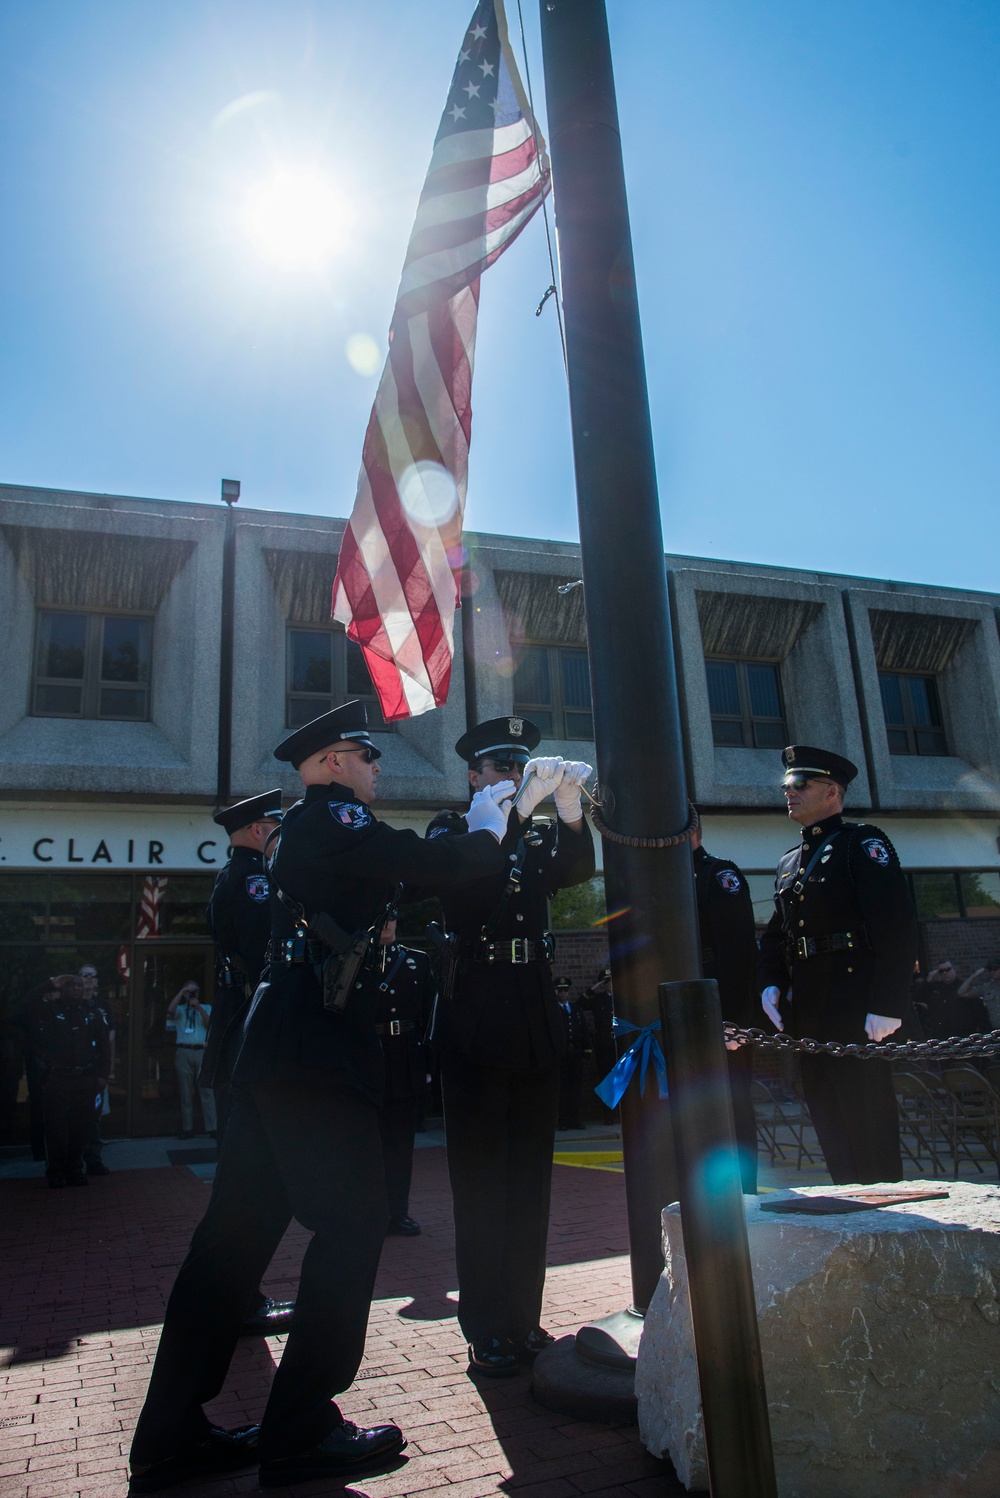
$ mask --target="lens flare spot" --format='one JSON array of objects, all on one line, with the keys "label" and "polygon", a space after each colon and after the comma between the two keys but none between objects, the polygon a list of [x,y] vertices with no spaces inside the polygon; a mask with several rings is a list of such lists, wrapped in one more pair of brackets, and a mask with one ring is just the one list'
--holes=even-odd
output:
[{"label": "lens flare spot", "polygon": [[348,338],[345,345],[345,354],[350,365],[361,377],[369,378],[378,372],[382,359],[382,354],[374,338],[366,333],[355,333]]},{"label": "lens flare spot", "polygon": [[244,227],[260,253],[266,258],[288,267],[319,265],[347,243],[351,222],[351,215],[344,196],[328,176],[313,168],[280,169],[250,193],[243,212]]},{"label": "lens flare spot", "polygon": [[430,528],[443,526],[455,515],[459,504],[457,487],[451,475],[443,465],[429,461],[421,461],[410,466],[403,474],[399,483],[399,493],[402,506],[411,522]]},{"label": "lens flare spot", "polygon": [[741,1189],[738,1159],[736,1153],[725,1148],[721,1148],[706,1156],[701,1163],[701,1170],[704,1188],[710,1194],[718,1195],[735,1185]]}]

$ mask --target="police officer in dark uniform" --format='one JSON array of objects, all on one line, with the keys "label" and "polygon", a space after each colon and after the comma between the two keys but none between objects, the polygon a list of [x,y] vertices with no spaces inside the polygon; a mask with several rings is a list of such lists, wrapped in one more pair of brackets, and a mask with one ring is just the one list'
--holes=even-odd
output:
[{"label": "police officer in dark uniform", "polygon": [[[758,982],[765,1012],[779,1030],[788,1022],[793,1034],[823,1041],[878,1042],[898,1030],[906,1012],[910,979],[916,958],[916,917],[897,855],[883,830],[871,824],[845,822],[841,814],[845,790],[858,774],[856,766],[839,755],[809,746],[791,745],[783,751],[785,797],[790,817],[802,827],[802,841],[778,862],[774,912],[761,943]],[[881,1062],[802,1055],[801,1072],[805,1097],[833,1182],[867,1184],[902,1179],[897,1109],[889,1066]]]},{"label": "police officer in dark uniform", "polygon": [[[276,836],[281,820],[281,789],[277,788],[219,811],[212,819],[229,834],[231,854],[224,868],[218,873],[205,917],[216,949],[216,985],[199,1084],[213,1089],[216,1102],[218,1139],[221,1146],[229,1116],[232,1074],[251,1000],[264,972],[270,938],[271,920],[265,853],[268,840]],[[294,1302],[277,1302],[258,1289],[255,1304],[242,1325],[244,1335],[273,1335],[287,1332],[294,1314]]]},{"label": "police officer in dark uniform", "polygon": [[[285,816],[269,876],[273,928],[270,979],[250,1011],[234,1073],[234,1102],[209,1205],[168,1300],[160,1345],[132,1446],[131,1493],[145,1493],[260,1462],[260,1484],[273,1487],[318,1478],[339,1478],[390,1461],[406,1444],[395,1424],[361,1429],[343,1419],[333,1397],[350,1385],[360,1364],[378,1259],[388,1217],[377,1117],[383,1087],[383,1060],[374,1018],[375,957],[381,926],[401,884],[441,887],[500,874],[511,785],[499,785],[475,798],[467,817],[469,836],[432,843],[379,821],[372,811],[380,752],[369,739],[364,705],[353,701],[295,731],[274,752],[297,767],[306,793]],[[302,1264],[296,1312],[260,1425],[229,1432],[211,1426],[201,1406],[218,1396],[259,1279],[293,1216],[313,1233]]]},{"label": "police officer in dark uniform", "polygon": [[[520,1361],[529,1361],[553,1339],[540,1327],[553,1151],[564,1035],[550,969],[552,938],[546,931],[548,898],[560,889],[588,880],[595,870],[593,842],[581,808],[581,786],[591,767],[557,758],[529,759],[542,735],[530,720],[513,716],[483,722],[459,739],[455,750],[467,763],[474,792],[509,777],[525,787],[504,839],[506,870],[493,876],[438,891],[459,965],[451,993],[444,979],[436,1029],[455,1220],[460,1325],[469,1343],[470,1371],[496,1377],[517,1373]],[[456,813],[440,813],[427,830],[434,845],[462,843]],[[535,822],[533,809],[550,794],[555,795],[557,821]]]},{"label": "police officer in dark uniform", "polygon": [[417,1117],[426,1082],[425,1037],[437,990],[429,958],[421,951],[396,944],[396,921],[394,917],[385,925],[377,966],[377,981],[374,993],[376,1029],[381,1041],[385,1063],[385,1095],[379,1118],[389,1211],[388,1235],[410,1237],[420,1235],[420,1226],[409,1214],[409,1198]]},{"label": "police officer in dark uniform", "polygon": [[[617,1057],[614,1033],[614,1011],[610,968],[606,967],[599,974],[595,982],[588,987],[578,1002],[578,1007],[589,1017],[592,1046],[597,1085],[604,1080],[616,1065]],[[602,1100],[600,1105],[608,1123],[615,1123],[617,1109],[608,1109]]]},{"label": "police officer in dark uniform", "polygon": [[84,1155],[110,1073],[110,1038],[105,1013],[87,996],[84,981],[76,974],[66,974],[46,980],[29,994],[26,1007],[31,1047],[42,1064],[46,1173],[49,1188],[88,1186]]},{"label": "police officer in dark uniform", "polygon": [[[702,844],[700,825],[691,840],[704,978],[717,980],[723,1019],[744,1029],[755,1022],[755,980],[758,955],[753,905],[746,879],[734,862],[709,854]],[[743,1193],[757,1194],[757,1130],[752,1098],[752,1048],[740,1047],[726,1054]]]}]

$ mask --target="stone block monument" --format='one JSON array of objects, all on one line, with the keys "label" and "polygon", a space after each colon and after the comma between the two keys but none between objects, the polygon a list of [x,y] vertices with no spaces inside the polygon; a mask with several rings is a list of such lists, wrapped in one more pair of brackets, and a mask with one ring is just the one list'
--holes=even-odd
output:
[{"label": "stone block monument", "polygon": [[[832,1195],[822,1187],[744,1199],[780,1498],[996,1498],[1000,1493],[1000,1187],[966,1182],[907,1182],[906,1188],[948,1189],[948,1197],[827,1216],[778,1215],[764,1205],[784,1198]],[[703,1431],[679,1207],[676,1203],[663,1211],[665,1269],[647,1314],[638,1356],[636,1383],[641,1439],[653,1455],[668,1455],[687,1490],[708,1488]]]}]

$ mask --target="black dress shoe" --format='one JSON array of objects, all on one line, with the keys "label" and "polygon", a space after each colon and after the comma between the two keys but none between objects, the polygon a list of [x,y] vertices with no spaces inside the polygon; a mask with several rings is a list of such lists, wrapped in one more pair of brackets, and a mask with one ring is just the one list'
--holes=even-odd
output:
[{"label": "black dress shoe", "polygon": [[288,1332],[292,1324],[295,1308],[295,1302],[277,1302],[267,1297],[244,1321],[241,1327],[240,1335],[271,1335]]},{"label": "black dress shoe", "polygon": [[293,1457],[261,1461],[259,1479],[260,1487],[281,1487],[325,1477],[332,1477],[380,1468],[400,1454],[408,1444],[399,1428],[391,1423],[366,1429],[345,1421],[314,1447]]},{"label": "black dress shoe", "polygon": [[96,1160],[86,1162],[86,1172],[88,1176],[92,1176],[103,1177],[111,1174],[110,1168],[101,1160],[95,1159]]},{"label": "black dress shoe", "polygon": [[387,1235],[411,1237],[421,1235],[421,1229],[419,1223],[407,1215],[399,1215],[391,1218],[387,1229]]},{"label": "black dress shoe", "polygon": [[210,1477],[252,1466],[258,1459],[259,1424],[228,1430],[212,1427],[202,1441],[195,1446],[156,1463],[144,1466],[131,1465],[129,1495],[154,1493],[196,1478]]},{"label": "black dress shoe", "polygon": [[515,1344],[516,1355],[521,1362],[533,1362],[540,1352],[553,1345],[556,1339],[541,1327],[536,1327],[527,1336]]},{"label": "black dress shoe", "polygon": [[515,1375],[520,1371],[518,1359],[513,1344],[506,1338],[489,1337],[474,1340],[468,1347],[469,1365],[469,1372],[491,1377],[506,1377]]}]

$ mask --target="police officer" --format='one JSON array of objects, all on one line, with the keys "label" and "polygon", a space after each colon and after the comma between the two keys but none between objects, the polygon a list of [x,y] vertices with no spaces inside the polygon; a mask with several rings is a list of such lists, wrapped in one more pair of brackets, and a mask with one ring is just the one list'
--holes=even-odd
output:
[{"label": "police officer", "polygon": [[374,996],[376,1029],[381,1041],[385,1062],[385,1093],[379,1119],[390,1218],[387,1231],[390,1236],[419,1236],[420,1226],[409,1214],[409,1198],[418,1110],[426,1084],[425,1036],[437,990],[429,959],[424,952],[396,944],[396,921],[393,917],[384,928],[377,966]]},{"label": "police officer", "polygon": [[[265,852],[268,840],[276,836],[281,820],[281,789],[276,789],[242,801],[216,813],[212,820],[229,834],[230,857],[216,878],[205,917],[216,950],[216,987],[198,1085],[213,1089],[217,1108],[217,1136],[221,1147],[229,1115],[232,1074],[252,996],[263,975],[270,937],[271,919]],[[272,1335],[287,1332],[294,1312],[294,1302],[277,1302],[258,1289],[253,1307],[242,1325],[244,1335]]]},{"label": "police officer", "polygon": [[[734,862],[709,854],[702,844],[700,825],[692,837],[694,875],[704,977],[717,980],[723,1019],[743,1028],[753,1024],[755,1007],[754,987],[758,954],[753,905],[746,879]],[[757,1130],[752,1098],[752,1048],[740,1047],[726,1054],[743,1193],[757,1194]]]},{"label": "police officer", "polygon": [[[468,836],[428,844],[412,831],[394,829],[373,815],[380,752],[368,736],[364,704],[351,702],[293,732],[274,753],[297,768],[306,792],[285,816],[269,876],[272,914],[271,981],[252,1008],[234,1073],[234,1102],[210,1202],[169,1298],[158,1352],[132,1446],[132,1493],[154,1492],[182,1481],[234,1471],[259,1460],[262,1487],[349,1475],[392,1459],[406,1444],[395,1424],[361,1429],[344,1420],[332,1398],[351,1384],[362,1357],[370,1301],[388,1214],[377,1121],[384,1067],[373,1014],[374,949],[399,883],[440,887],[499,874],[505,862],[501,848],[512,785],[498,785],[476,797],[467,815]],[[313,1235],[303,1259],[295,1318],[272,1384],[261,1425],[228,1432],[211,1426],[202,1408],[222,1387],[251,1297],[293,1214]]]},{"label": "police officer", "polygon": [[[896,853],[884,832],[873,824],[845,822],[841,814],[845,790],[859,772],[851,762],[833,752],[794,744],[783,751],[784,791],[789,817],[802,827],[802,841],[778,862],[774,911],[761,943],[758,977],[764,1011],[780,1031],[787,1021],[793,1033],[822,1041],[879,1042],[900,1028],[907,1004],[909,984],[916,956],[916,916]],[[804,1094],[830,1174],[835,1183],[870,1183],[902,1179],[897,1107],[889,1067],[882,1062],[802,1055],[801,1070]]]},{"label": "police officer", "polygon": [[[456,751],[468,764],[470,786],[475,793],[509,778],[525,789],[504,837],[505,871],[439,891],[448,929],[458,946],[458,974],[450,998],[443,991],[435,1033],[439,1047],[449,1169],[454,1205],[460,1325],[469,1343],[470,1372],[508,1377],[553,1339],[540,1327],[552,1162],[564,1034],[551,976],[552,937],[546,931],[548,898],[558,890],[587,880],[595,871],[593,841],[582,813],[580,788],[591,767],[555,757],[530,759],[542,736],[531,721],[513,715],[481,723],[458,740]],[[441,813],[427,829],[434,845],[463,842],[455,813]],[[554,795],[558,819],[536,823],[531,813],[548,795]]]},{"label": "police officer", "polygon": [[110,1073],[110,1042],[105,1014],[86,994],[84,982],[77,974],[65,974],[48,980],[30,993],[26,1004],[32,1051],[41,1061],[44,1077],[42,1088],[47,1181],[50,1188],[85,1187],[88,1183],[83,1157]]},{"label": "police officer", "polygon": [[583,1129],[583,1079],[584,1057],[588,1047],[588,1032],[584,1016],[576,1000],[570,997],[572,986],[570,979],[563,977],[556,980],[554,984],[564,1029],[565,1051],[561,1064],[558,1112],[558,1129]]}]

